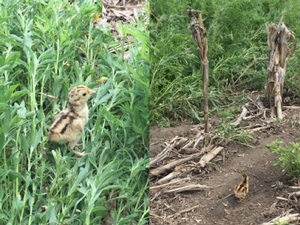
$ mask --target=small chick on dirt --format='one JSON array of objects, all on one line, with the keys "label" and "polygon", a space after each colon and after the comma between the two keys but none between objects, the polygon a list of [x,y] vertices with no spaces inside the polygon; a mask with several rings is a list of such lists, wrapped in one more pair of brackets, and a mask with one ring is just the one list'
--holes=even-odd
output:
[{"label": "small chick on dirt", "polygon": [[67,108],[63,110],[57,115],[56,114],[55,120],[49,129],[48,138],[49,141],[56,142],[60,144],[68,143],[68,149],[73,152],[76,156],[81,157],[85,155],[84,151],[81,153],[74,150],[74,146],[75,147],[82,134],[84,127],[88,121],[88,117],[89,111],[87,104],[88,99],[96,92],[83,85],[79,85],[72,88],[69,93],[68,100],[68,104]]},{"label": "small chick on dirt", "polygon": [[244,173],[245,174],[242,174],[241,182],[237,185],[235,186],[234,191],[235,196],[239,199],[238,202],[241,203],[244,199],[249,191],[249,179],[248,175]]}]

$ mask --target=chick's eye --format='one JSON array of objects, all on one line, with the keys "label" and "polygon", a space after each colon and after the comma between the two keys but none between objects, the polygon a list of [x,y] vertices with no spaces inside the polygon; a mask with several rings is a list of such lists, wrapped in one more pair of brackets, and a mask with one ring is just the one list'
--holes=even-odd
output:
[{"label": "chick's eye", "polygon": [[82,96],[86,96],[86,93],[83,93]]}]

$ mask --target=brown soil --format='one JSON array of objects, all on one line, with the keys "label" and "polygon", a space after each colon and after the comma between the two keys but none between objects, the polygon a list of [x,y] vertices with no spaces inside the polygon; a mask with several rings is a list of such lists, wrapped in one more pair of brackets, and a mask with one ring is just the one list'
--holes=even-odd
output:
[{"label": "brown soil", "polygon": [[[290,189],[289,186],[295,185],[296,181],[293,181],[284,174],[279,167],[274,166],[274,160],[278,157],[267,150],[266,144],[271,143],[276,139],[280,139],[287,143],[292,141],[296,141],[300,134],[299,127],[291,125],[300,121],[300,110],[293,109],[289,109],[284,111],[285,118],[282,122],[277,124],[273,123],[271,128],[257,132],[253,135],[252,148],[238,143],[230,143],[224,148],[225,154],[225,163],[223,160],[215,161],[215,166],[209,166],[199,174],[193,173],[186,175],[191,177],[191,182],[206,185],[212,188],[206,191],[191,191],[175,194],[159,193],[156,198],[151,192],[151,214],[150,224],[205,224],[210,225],[215,224],[248,225],[261,224],[269,221],[291,208],[291,213],[296,213],[300,211],[300,204],[296,205],[289,202],[275,199],[279,196],[287,197],[288,193],[295,191]],[[196,125],[184,124],[180,126],[171,128],[164,128],[152,127],[150,133],[150,152],[152,157],[158,154],[164,148],[164,142],[169,141],[176,136],[188,137],[194,135],[193,131]],[[233,195],[226,197],[233,192],[234,186],[239,183],[241,175],[239,174],[246,172],[249,176],[249,193],[242,203],[238,203],[236,197]],[[152,177],[150,186],[156,185],[157,177]],[[272,204],[277,202],[276,208],[272,209]],[[193,207],[195,209],[187,210]]]}]

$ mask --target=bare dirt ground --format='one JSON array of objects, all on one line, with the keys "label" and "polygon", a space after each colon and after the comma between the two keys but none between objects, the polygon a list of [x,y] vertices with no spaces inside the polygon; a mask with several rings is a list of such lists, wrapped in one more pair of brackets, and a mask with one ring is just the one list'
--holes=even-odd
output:
[{"label": "bare dirt ground", "polygon": [[[279,123],[272,123],[270,128],[255,132],[249,147],[238,143],[231,143],[224,147],[224,156],[218,156],[213,160],[213,164],[207,167],[199,173],[190,173],[185,176],[190,178],[189,182],[210,186],[209,190],[189,191],[177,193],[165,193],[165,188],[151,190],[150,215],[150,224],[204,224],[211,225],[215,224],[238,225],[242,224],[247,225],[261,224],[270,221],[274,218],[283,214],[288,211],[290,213],[298,213],[300,210],[300,205],[299,201],[286,201],[277,199],[278,196],[287,198],[289,192],[294,192],[290,188],[291,185],[298,185],[297,181],[289,179],[278,167],[274,166],[274,160],[278,157],[267,150],[266,144],[271,143],[276,139],[280,139],[287,143],[298,140],[300,133],[299,126],[292,126],[300,120],[300,109],[288,109],[284,111],[285,119]],[[183,124],[179,126],[171,128],[164,128],[152,127],[150,133],[150,149],[151,157],[156,156],[165,146],[165,142],[170,140],[177,136],[186,137],[193,136],[196,125]],[[236,197],[233,195],[226,197],[233,192],[234,186],[239,183],[241,174],[245,172],[249,175],[249,193],[246,198],[242,203],[238,203]],[[151,179],[150,187],[157,185],[157,181],[159,177],[152,176]],[[300,224],[299,221],[290,224]]]}]

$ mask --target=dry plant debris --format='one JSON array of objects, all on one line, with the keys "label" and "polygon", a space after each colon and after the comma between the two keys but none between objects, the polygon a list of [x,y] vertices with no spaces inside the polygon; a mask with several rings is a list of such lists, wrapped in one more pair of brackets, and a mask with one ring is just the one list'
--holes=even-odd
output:
[{"label": "dry plant debris", "polygon": [[[141,18],[147,18],[139,16],[146,13],[145,11],[145,7],[148,3],[148,1],[142,0],[104,0],[103,2],[102,15],[98,15],[98,14],[94,16],[94,24],[95,28],[102,27],[109,28],[115,39],[119,41],[123,40],[122,34],[119,33],[117,27],[119,23],[124,24],[130,24],[142,22],[147,24],[148,22]],[[108,51],[114,53],[122,50],[124,51],[123,60],[129,60],[130,56],[129,46],[132,44],[131,37],[127,35],[125,43],[118,45]]]},{"label": "dry plant debris", "polygon": [[[210,134],[212,138],[208,148],[205,147],[204,138],[205,133],[203,125],[198,125],[194,130],[193,135],[188,137],[184,136],[176,136],[172,139],[164,143],[164,149],[154,157],[150,158],[150,175],[152,182],[150,189],[151,197],[151,201],[155,206],[154,202],[167,195],[178,197],[176,193],[184,192],[187,193],[201,191],[205,191],[216,188],[193,182],[193,176],[197,174],[205,174],[208,168],[207,165],[210,165],[218,156],[225,161],[224,153],[222,153],[223,147],[219,145],[219,137],[215,134],[212,128]],[[267,99],[257,92],[251,92],[248,96],[248,102],[242,106],[242,113],[230,123],[238,129],[242,129],[250,133],[271,129],[276,119],[272,117],[270,110],[267,106]],[[279,201],[285,201],[295,206],[300,195],[300,190],[290,193],[285,197],[279,197],[270,209],[270,215],[275,212]],[[268,223],[262,225],[272,224],[272,221],[279,218],[279,221],[294,221],[299,220],[299,214],[292,211],[286,213]],[[184,212],[174,211],[174,214],[167,216],[177,217]],[[284,107],[293,109],[298,108],[295,106]],[[160,217],[152,212],[151,216],[156,217]],[[193,205],[190,210],[195,209]],[[232,196],[232,193],[225,198]],[[300,210],[300,206],[296,207]],[[296,190],[298,187],[294,187]]]},{"label": "dry plant debris", "polygon": [[[267,26],[268,40],[269,61],[268,72],[268,92],[271,110],[272,114],[275,114],[275,107],[277,110],[276,116],[281,120],[283,118],[282,111],[282,98],[284,82],[286,70],[286,65],[288,58],[288,56],[294,53],[296,46],[296,40],[294,35],[292,31],[283,23],[283,19],[284,15],[283,14],[278,25],[272,23]],[[292,36],[294,40],[292,48],[289,48],[289,42]]]}]

